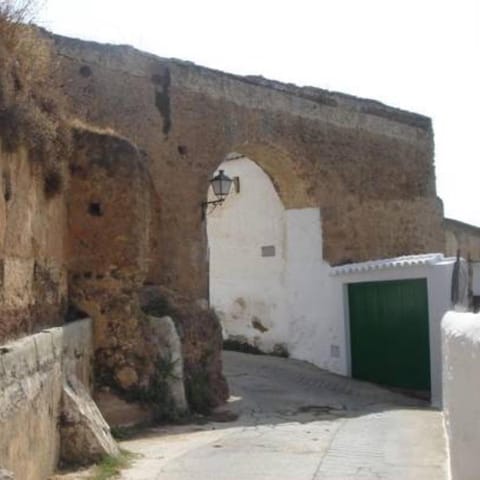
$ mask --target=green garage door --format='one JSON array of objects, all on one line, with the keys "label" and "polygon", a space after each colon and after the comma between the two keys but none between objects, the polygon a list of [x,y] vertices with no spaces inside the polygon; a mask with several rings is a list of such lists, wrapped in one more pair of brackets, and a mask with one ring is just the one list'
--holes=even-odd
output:
[{"label": "green garage door", "polygon": [[430,391],[430,365],[429,342],[427,284],[426,279],[407,280],[348,284],[350,319],[352,377],[394,387],[420,391]]}]

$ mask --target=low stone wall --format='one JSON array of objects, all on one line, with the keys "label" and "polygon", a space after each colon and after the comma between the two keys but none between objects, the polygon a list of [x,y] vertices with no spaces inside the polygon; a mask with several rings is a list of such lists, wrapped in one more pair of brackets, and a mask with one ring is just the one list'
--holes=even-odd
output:
[{"label": "low stone wall", "polygon": [[452,480],[478,480],[480,476],[480,404],[478,394],[480,390],[480,320],[480,314],[474,314],[450,312],[445,315],[442,322],[443,354],[443,396],[445,417],[450,454]]},{"label": "low stone wall", "polygon": [[89,390],[91,386],[92,340],[91,321],[86,319],[57,328],[46,330],[0,347],[0,466],[12,471],[19,480],[45,480],[57,466],[60,449],[60,437],[58,431],[63,383],[65,376],[74,373]]}]

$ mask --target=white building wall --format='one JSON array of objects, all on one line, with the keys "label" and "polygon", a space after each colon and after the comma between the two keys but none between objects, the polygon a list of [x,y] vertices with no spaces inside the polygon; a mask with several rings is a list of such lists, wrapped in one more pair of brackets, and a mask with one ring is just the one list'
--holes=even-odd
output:
[{"label": "white building wall", "polygon": [[[210,254],[210,302],[221,318],[225,337],[247,342],[269,353],[278,345],[284,346],[292,357],[308,361],[327,369],[340,373],[345,371],[345,349],[340,346],[344,328],[343,323],[338,321],[340,310],[341,292],[329,276],[329,266],[322,258],[322,237],[320,213],[318,208],[295,209],[285,210],[269,178],[262,169],[248,159],[243,158],[224,162],[220,167],[229,177],[240,177],[240,193],[231,192],[224,204],[207,214],[207,226]],[[261,246],[275,246],[275,257],[262,257]],[[262,331],[254,326],[256,319],[266,330]]]},{"label": "white building wall", "polygon": [[450,457],[452,480],[478,480],[480,476],[480,371],[480,314],[472,314],[449,312],[444,318],[442,323],[443,351],[443,389],[444,409],[450,452]]},{"label": "white building wall", "polygon": [[286,210],[286,290],[289,327],[288,345],[292,357],[310,362],[321,367],[337,373],[345,373],[346,369],[345,333],[341,315],[342,292],[337,282],[329,275],[331,268],[322,258],[322,233],[320,212],[318,208]]},{"label": "white building wall", "polygon": [[[285,214],[283,206],[268,176],[253,162],[245,158],[225,162],[221,167],[229,177],[240,177],[240,190],[238,194],[233,190],[224,203],[207,214],[207,227],[210,257],[210,302],[221,318],[225,337],[233,338],[253,344],[266,351],[271,351],[277,343],[284,343],[288,335],[288,320],[286,310],[285,285]],[[275,256],[262,256],[262,250],[266,246],[275,248]]]}]

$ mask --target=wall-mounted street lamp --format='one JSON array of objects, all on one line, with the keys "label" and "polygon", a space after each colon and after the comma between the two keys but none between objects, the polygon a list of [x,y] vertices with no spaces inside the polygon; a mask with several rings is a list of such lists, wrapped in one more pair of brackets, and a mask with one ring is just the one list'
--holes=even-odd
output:
[{"label": "wall-mounted street lamp", "polygon": [[[231,186],[234,181],[224,173],[224,170],[220,170],[219,173],[210,180],[210,184],[216,197],[216,200],[208,201],[202,203],[202,219],[204,219],[208,205],[218,205],[224,202],[225,199],[230,192]],[[235,180],[237,180],[237,176]]]}]

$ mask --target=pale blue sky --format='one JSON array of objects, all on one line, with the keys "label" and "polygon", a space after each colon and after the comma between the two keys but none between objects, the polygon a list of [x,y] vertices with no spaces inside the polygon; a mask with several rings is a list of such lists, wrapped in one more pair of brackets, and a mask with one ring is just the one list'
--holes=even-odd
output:
[{"label": "pale blue sky", "polygon": [[444,203],[446,216],[480,225],[480,122],[478,118],[480,107],[480,0],[244,0],[237,2],[226,0],[171,0],[167,1],[139,0],[44,0],[38,23],[59,34],[104,42],[128,44],[164,57],[175,57],[229,72],[241,74],[258,74],[281,81],[314,86],[379,100],[388,104],[433,117],[436,147],[437,190]]}]

